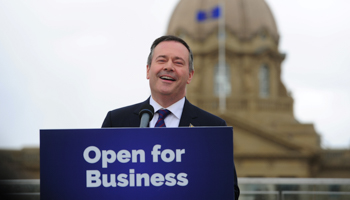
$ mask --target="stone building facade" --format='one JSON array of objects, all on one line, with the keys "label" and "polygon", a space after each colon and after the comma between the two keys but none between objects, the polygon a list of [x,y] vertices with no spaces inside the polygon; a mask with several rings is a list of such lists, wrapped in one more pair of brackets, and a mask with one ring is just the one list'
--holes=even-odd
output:
[{"label": "stone building facade", "polygon": [[[320,137],[315,131],[313,124],[301,124],[295,118],[293,112],[293,99],[281,79],[281,65],[286,56],[278,50],[279,35],[276,23],[270,8],[264,0],[181,0],[175,9],[169,23],[167,33],[181,37],[190,45],[194,54],[195,74],[193,79],[187,90],[187,97],[192,103],[225,119],[228,125],[233,126],[234,130],[234,154],[238,177],[350,177],[350,170],[348,150],[323,150],[320,146]],[[219,112],[219,99],[218,90],[220,86],[218,72],[219,58],[219,29],[220,19],[212,17],[212,11],[219,5],[225,5],[220,15],[224,17],[225,43],[225,65],[226,77],[224,82],[228,85],[225,90],[226,98],[226,108],[223,112]],[[205,20],[199,20],[196,16],[199,11],[206,14]]]}]

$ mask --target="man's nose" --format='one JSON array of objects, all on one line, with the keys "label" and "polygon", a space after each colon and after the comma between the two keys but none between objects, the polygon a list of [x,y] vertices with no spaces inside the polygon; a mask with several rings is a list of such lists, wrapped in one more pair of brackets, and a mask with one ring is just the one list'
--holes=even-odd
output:
[{"label": "man's nose", "polygon": [[170,71],[174,71],[174,67],[172,62],[170,61],[168,61],[164,66],[163,70]]}]

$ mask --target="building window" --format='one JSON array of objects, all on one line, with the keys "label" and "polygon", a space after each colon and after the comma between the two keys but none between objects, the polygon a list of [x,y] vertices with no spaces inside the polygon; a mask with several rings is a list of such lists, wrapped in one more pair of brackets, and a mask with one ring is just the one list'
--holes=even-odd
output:
[{"label": "building window", "polygon": [[264,64],[260,66],[259,73],[259,91],[260,97],[265,98],[269,97],[270,93],[270,72],[269,67],[265,64]]},{"label": "building window", "polygon": [[219,74],[219,66],[218,63],[215,67],[214,72],[214,92],[216,96],[219,96],[222,91],[227,97],[231,92],[231,88],[230,73],[230,69],[228,65],[226,63],[225,68],[225,72],[223,76]]}]

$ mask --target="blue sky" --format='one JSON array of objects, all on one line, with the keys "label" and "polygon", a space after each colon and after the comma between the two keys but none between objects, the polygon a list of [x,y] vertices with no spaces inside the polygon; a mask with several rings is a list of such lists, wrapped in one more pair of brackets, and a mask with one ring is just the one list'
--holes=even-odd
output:
[{"label": "blue sky", "polygon": [[[154,39],[165,34],[169,18],[178,0],[122,1],[73,0],[49,1],[12,1],[0,0],[0,71],[0,92],[1,96],[0,111],[0,148],[19,148],[39,145],[39,129],[96,128],[100,127],[107,111],[144,100],[150,93],[146,76],[146,61],[150,46]],[[350,82],[348,77],[350,61],[348,57],[350,50],[350,14],[347,10],[350,5],[348,0],[266,0],[275,16],[280,34],[280,51],[288,55],[282,66],[282,79],[295,101],[295,117],[302,123],[314,123],[316,130],[322,137],[322,146],[326,148],[350,148]]]}]

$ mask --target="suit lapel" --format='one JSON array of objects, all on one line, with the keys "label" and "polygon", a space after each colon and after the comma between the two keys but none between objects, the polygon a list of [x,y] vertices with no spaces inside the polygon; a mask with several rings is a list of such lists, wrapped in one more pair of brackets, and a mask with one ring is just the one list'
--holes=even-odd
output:
[{"label": "suit lapel", "polygon": [[[182,114],[179,125],[179,127],[189,127],[191,123],[192,124],[195,126],[195,124],[193,124],[193,119],[197,118],[197,114],[194,106],[185,98],[185,102]],[[139,112],[141,109],[145,104],[149,104],[149,100],[150,98],[147,99],[147,100],[139,104],[136,108],[132,114],[133,115],[130,119],[129,124],[130,122],[130,127],[139,127],[140,123]]]},{"label": "suit lapel", "polygon": [[189,127],[191,123],[192,125],[193,123],[193,119],[197,118],[197,114],[195,110],[193,105],[186,99],[185,98],[185,102],[182,114],[179,125],[179,127]]},{"label": "suit lapel", "polygon": [[130,119],[129,124],[130,122],[130,127],[139,127],[140,125],[140,120],[141,122],[139,115],[139,113],[141,109],[144,105],[149,104],[149,97],[147,100],[139,104],[136,108],[133,113],[133,115]]}]

